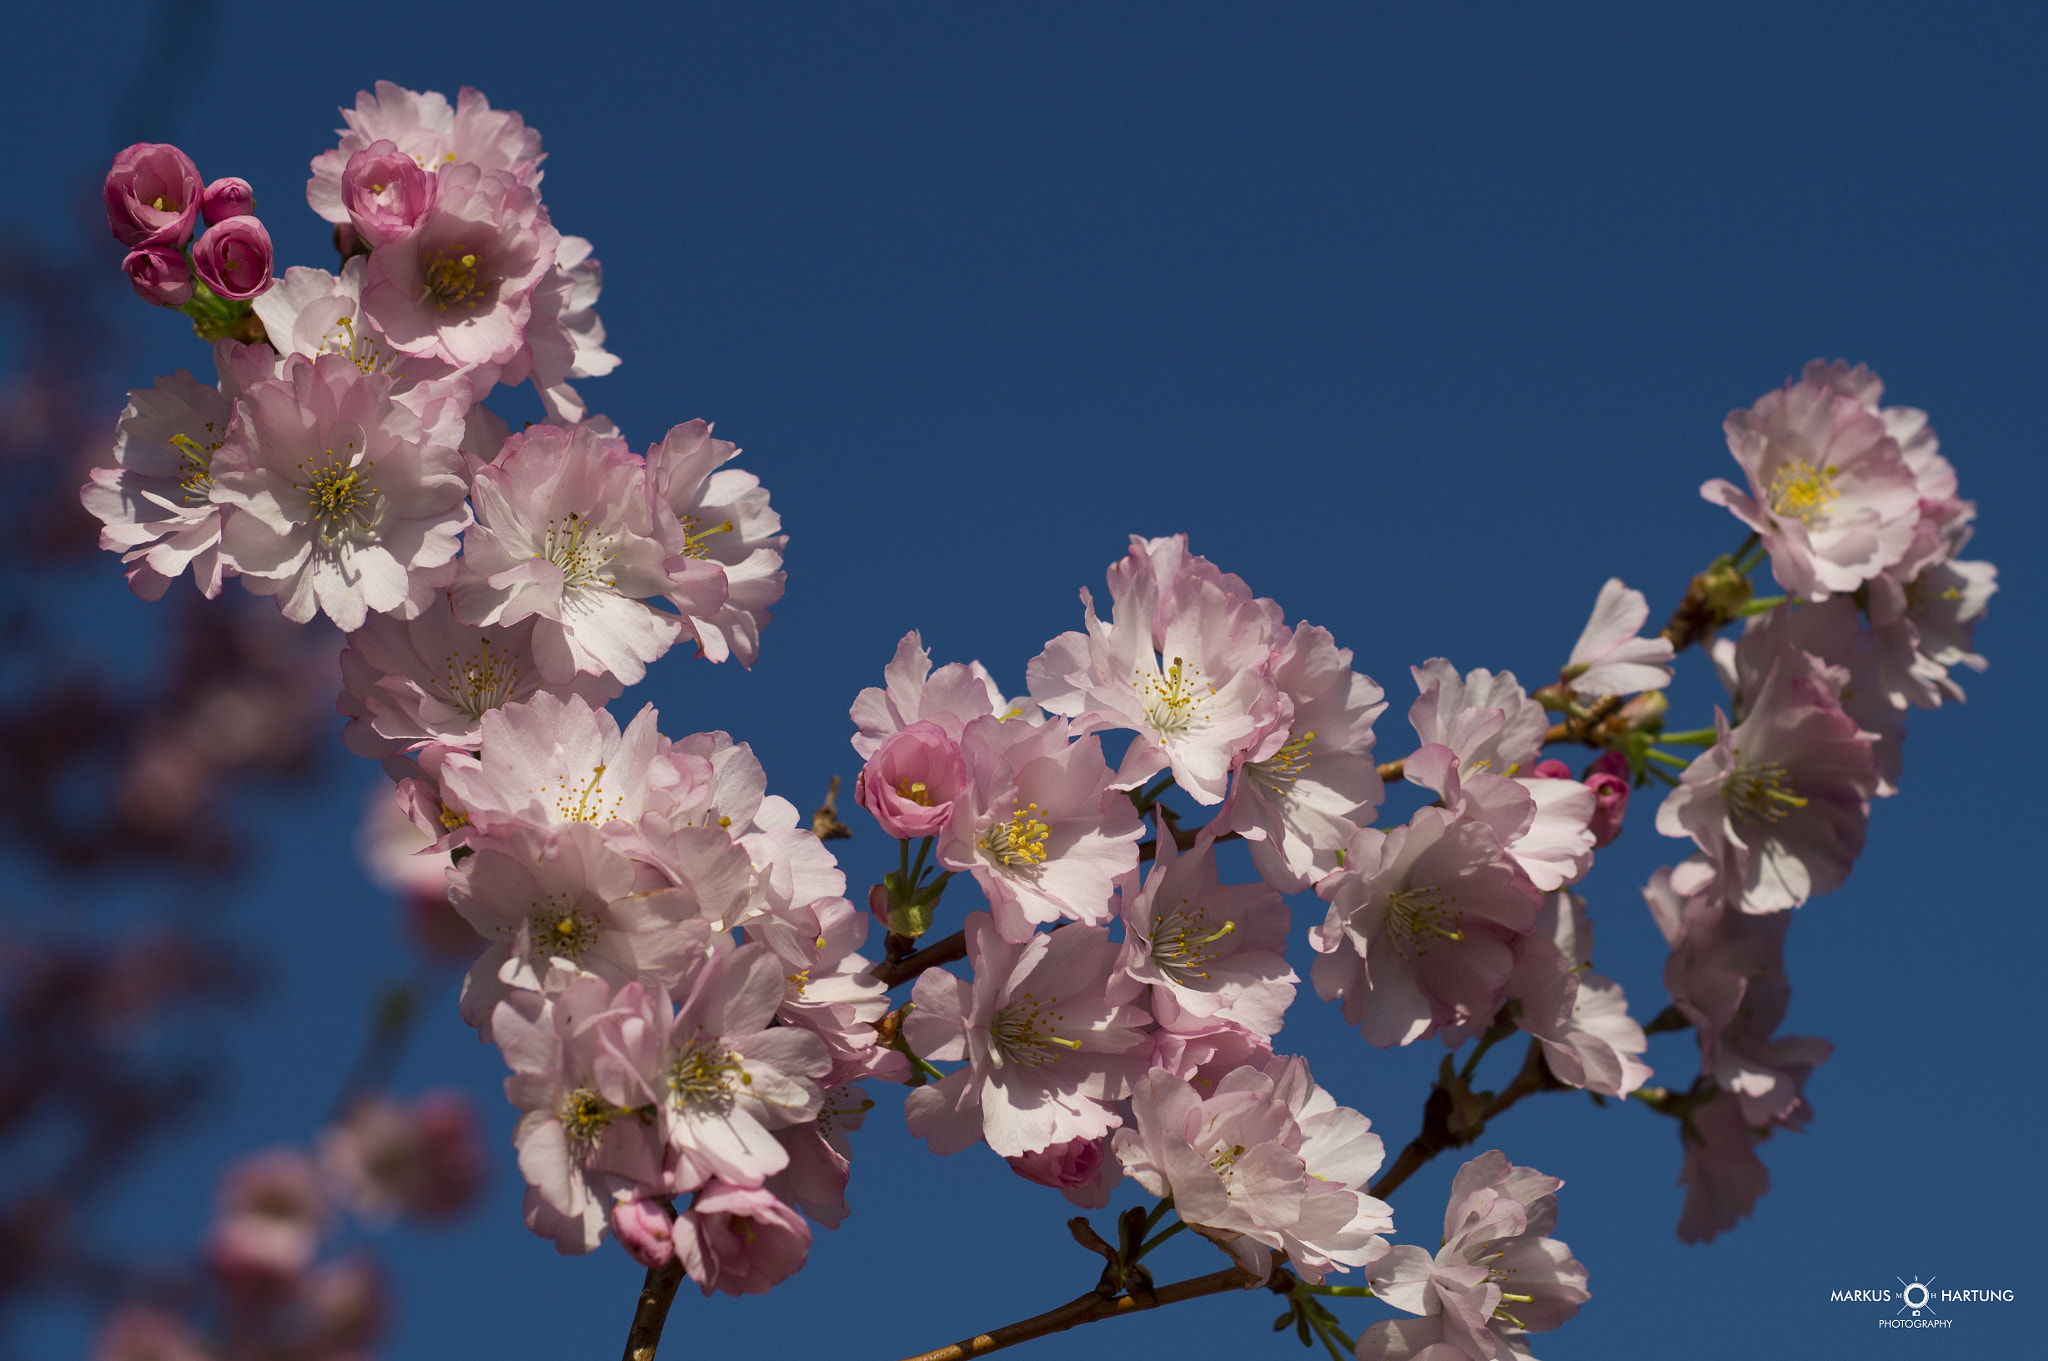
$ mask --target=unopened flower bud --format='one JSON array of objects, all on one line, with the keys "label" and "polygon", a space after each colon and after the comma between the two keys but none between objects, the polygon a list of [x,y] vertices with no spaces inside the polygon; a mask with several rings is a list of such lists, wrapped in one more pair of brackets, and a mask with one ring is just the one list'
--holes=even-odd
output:
[{"label": "unopened flower bud", "polygon": [[223,177],[212,182],[205,187],[200,200],[201,215],[208,225],[216,225],[231,218],[253,214],[253,190],[247,181],[236,177]]},{"label": "unopened flower bud", "polygon": [[434,205],[438,181],[389,140],[380,140],[351,156],[342,174],[342,201],[361,240],[372,248],[411,234]]},{"label": "unopened flower bud", "polygon": [[671,1216],[659,1203],[649,1200],[624,1200],[614,1204],[611,1215],[613,1231],[622,1247],[638,1262],[652,1270],[666,1266],[674,1257]]},{"label": "unopened flower bud", "polygon": [[181,251],[171,246],[146,246],[131,252],[123,261],[122,267],[137,295],[153,305],[176,307],[189,300],[193,294],[192,273]]},{"label": "unopened flower bud", "polygon": [[207,231],[193,247],[193,267],[209,288],[221,298],[244,301],[264,293],[272,283],[273,247],[268,231],[255,216],[232,217]]},{"label": "unopened flower bud", "polygon": [[161,245],[176,248],[190,239],[202,192],[196,166],[182,150],[169,144],[137,143],[118,152],[104,183],[103,193],[110,229],[116,240],[131,247]]},{"label": "unopened flower bud", "polygon": [[1616,718],[1624,730],[1635,730],[1661,726],[1669,707],[1668,701],[1663,691],[1648,691],[1631,698],[1617,713]]},{"label": "unopened flower bud", "polygon": [[1583,781],[1594,792],[1596,804],[1587,828],[1594,834],[1596,849],[1608,845],[1618,836],[1622,827],[1632,789],[1628,759],[1619,751],[1607,751],[1591,763],[1584,774]]}]

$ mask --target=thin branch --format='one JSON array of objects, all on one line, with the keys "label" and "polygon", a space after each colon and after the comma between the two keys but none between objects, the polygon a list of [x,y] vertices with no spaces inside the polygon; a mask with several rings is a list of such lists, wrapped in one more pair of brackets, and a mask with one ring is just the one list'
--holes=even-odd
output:
[{"label": "thin branch", "polygon": [[623,1361],[654,1361],[665,1323],[679,1285],[685,1274],[680,1259],[672,1258],[665,1266],[648,1269],[625,1348]]},{"label": "thin branch", "polygon": [[1126,1294],[1112,1299],[1093,1291],[1048,1312],[945,1347],[919,1354],[906,1361],[961,1361],[1085,1324],[1254,1285],[1242,1270],[1234,1266],[1212,1274],[1159,1287],[1148,1304]]},{"label": "thin branch", "polygon": [[964,931],[955,933],[934,944],[898,960],[880,962],[869,970],[870,975],[882,981],[886,987],[892,988],[912,979],[928,969],[963,959],[967,953]]},{"label": "thin branch", "polygon": [[851,830],[838,816],[836,803],[841,784],[841,777],[835,774],[830,777],[827,794],[821,806],[814,811],[811,822],[811,832],[821,840],[849,839],[852,835]]},{"label": "thin branch", "polygon": [[1541,1043],[1532,1039],[1522,1069],[1507,1087],[1491,1100],[1476,1122],[1467,1128],[1453,1130],[1450,1120],[1453,1110],[1452,1094],[1442,1086],[1434,1086],[1425,1104],[1422,1129],[1393,1164],[1369,1189],[1369,1195],[1383,1200],[1428,1162],[1449,1149],[1466,1146],[1480,1138],[1488,1123],[1525,1097],[1539,1091],[1569,1088],[1553,1076],[1544,1061]]}]

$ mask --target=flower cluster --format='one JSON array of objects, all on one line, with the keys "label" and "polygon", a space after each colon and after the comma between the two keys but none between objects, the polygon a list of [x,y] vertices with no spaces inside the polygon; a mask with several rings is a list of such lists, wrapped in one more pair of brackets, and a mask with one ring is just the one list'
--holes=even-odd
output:
[{"label": "flower cluster", "polygon": [[1811,1114],[1803,1094],[1806,1078],[1832,1051],[1824,1039],[1773,1035],[1790,1002],[1782,949],[1792,909],[1843,884],[1864,844],[1872,801],[1898,790],[1906,712],[1964,698],[1956,668],[1984,669],[1972,637],[1997,583],[1993,565],[1959,559],[1976,519],[1923,411],[1879,405],[1883,385],[1867,368],[1813,361],[1799,379],[1727,418],[1729,446],[1750,480],[1748,495],[1719,480],[1701,490],[1752,528],[1789,598],[1753,615],[1740,638],[1716,640],[1711,653],[1731,701],[1657,813],[1659,831],[1695,843],[1692,858],[1658,872],[1643,892],[1671,948],[1665,979],[1675,1007],[1697,1033],[1702,1073],[1692,1092],[1677,1100],[1686,1150],[1681,1238],[1710,1239],[1745,1217],[1769,1183],[1754,1144],[1776,1127],[1802,1127]]}]

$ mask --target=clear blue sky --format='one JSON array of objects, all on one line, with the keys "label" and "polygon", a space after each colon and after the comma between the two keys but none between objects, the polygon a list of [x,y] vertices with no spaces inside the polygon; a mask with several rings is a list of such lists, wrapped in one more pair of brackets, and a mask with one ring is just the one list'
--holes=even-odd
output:
[{"label": "clear blue sky", "polygon": [[[806,806],[853,763],[844,710],[915,626],[942,660],[980,657],[1010,688],[1132,533],[1174,533],[1343,643],[1394,698],[1381,750],[1406,751],[1407,666],[1435,655],[1547,679],[1610,573],[1670,608],[1690,573],[1741,535],[1695,488],[1733,471],[1719,421],[1818,355],[1871,363],[1897,401],[1929,409],[2002,574],[1969,704],[1913,719],[1902,795],[1876,809],[1869,848],[1846,889],[1802,909],[1791,934],[1792,1033],[1826,1035],[1838,1050],[1809,1086],[1816,1123],[1763,1149],[1776,1185],[1751,1222],[1704,1249],[1676,1242],[1678,1141],[1668,1120],[1570,1095],[1518,1107],[1483,1144],[1566,1179],[1559,1232],[1591,1271],[1592,1303],[1537,1349],[1545,1357],[1863,1356],[1921,1346],[1827,1293],[1914,1278],[2031,1293],[2040,1218],[2042,905],[2027,734],[2042,646],[2044,209],[2043,15],[2024,5],[1411,6],[1010,5],[263,6],[226,2],[201,43],[157,42],[150,4],[33,8],[10,18],[8,216],[55,244],[75,231],[58,206],[126,140],[178,140],[211,176],[249,179],[284,262],[332,265],[326,226],[302,206],[306,161],[332,144],[336,107],[379,78],[450,93],[472,83],[543,131],[554,222],[597,243],[615,374],[583,389],[640,446],[700,414],[742,444],[790,530],[789,589],[753,674],[670,658],[622,706],[655,701],[671,734],[721,726],[756,746],[775,790]],[[1058,1196],[1015,1180],[983,1150],[937,1160],[906,1139],[890,1092],[856,1143],[851,1217],[792,1282],[761,1300],[679,1298],[664,1355],[899,1357],[1052,1306],[1093,1283]],[[376,771],[337,752],[328,784],[262,816],[277,838],[231,907],[279,979],[237,1040],[230,1097],[123,1193],[120,1231],[154,1252],[197,1239],[219,1165],[242,1149],[311,1135],[360,1034],[371,988],[407,967],[385,902],[352,865],[353,822]],[[566,1263],[519,1227],[498,1060],[459,1023],[449,995],[426,1023],[400,1087],[456,1081],[481,1095],[498,1163],[493,1201],[458,1231],[383,1238],[400,1305],[386,1358],[602,1356],[619,1347],[640,1272],[614,1249]],[[1438,1050],[1378,1054],[1306,995],[1282,1039],[1397,1146],[1413,1133]],[[1679,852],[1640,812],[1588,881],[1599,955],[1645,1019],[1662,1007],[1662,945],[1636,889]],[[1035,1355],[1296,1354],[1267,1297],[1215,1299],[1037,1344]],[[176,317],[135,306],[136,384],[207,357]],[[1950,1344],[2005,1356],[2039,1332],[2021,1304],[1959,1308]],[[1397,1193],[1397,1224],[1433,1245],[1453,1158]],[[892,849],[859,813],[841,855],[859,893]],[[25,1356],[75,1352],[83,1321],[53,1308],[20,1345]],[[1695,663],[1673,693],[1675,723],[1706,722],[1719,691]],[[88,597],[110,639],[144,615],[117,587]],[[1691,1079],[1690,1036],[1653,1047],[1660,1078]],[[1178,1241],[1162,1275],[1214,1270],[1214,1252]],[[115,107],[145,65],[154,107]]]}]

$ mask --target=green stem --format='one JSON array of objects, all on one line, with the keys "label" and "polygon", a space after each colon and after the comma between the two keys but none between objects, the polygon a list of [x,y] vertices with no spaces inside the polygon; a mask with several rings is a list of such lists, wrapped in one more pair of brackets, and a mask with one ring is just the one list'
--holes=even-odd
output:
[{"label": "green stem", "polygon": [[1173,1207],[1173,1198],[1170,1193],[1148,1214],[1140,1231],[1140,1237],[1150,1233],[1154,1227]]},{"label": "green stem", "polygon": [[1370,1287],[1354,1286],[1310,1285],[1304,1282],[1299,1288],[1311,1294],[1327,1296],[1369,1298],[1376,1297]]},{"label": "green stem", "polygon": [[1490,1049],[1502,1039],[1514,1033],[1516,1029],[1512,1022],[1502,1022],[1497,1020],[1480,1038],[1460,1073],[1460,1079],[1468,1084],[1473,1076],[1480,1061]]},{"label": "green stem", "polygon": [[1782,595],[1754,598],[1734,611],[1734,617],[1741,618],[1762,614],[1785,603],[1790,597]]},{"label": "green stem", "polygon": [[1150,789],[1142,792],[1135,792],[1130,795],[1140,817],[1144,816],[1150,812],[1165,792],[1175,784],[1175,777],[1169,773],[1160,778]]},{"label": "green stem", "polygon": [[1645,750],[1644,754],[1647,759],[1657,761],[1665,765],[1681,770],[1688,768],[1692,763],[1671,753],[1664,752],[1653,747]]},{"label": "green stem", "polygon": [[915,896],[916,890],[923,876],[926,860],[935,841],[935,837],[926,837],[920,842],[915,862],[908,873],[904,885],[906,893]]},{"label": "green stem", "polygon": [[1141,1260],[1155,1248],[1188,1227],[1185,1221],[1179,1221],[1143,1242],[1132,1260],[1136,1261]]},{"label": "green stem", "polygon": [[1678,732],[1660,732],[1656,740],[1661,743],[1710,747],[1719,741],[1719,731],[1714,727]]}]

